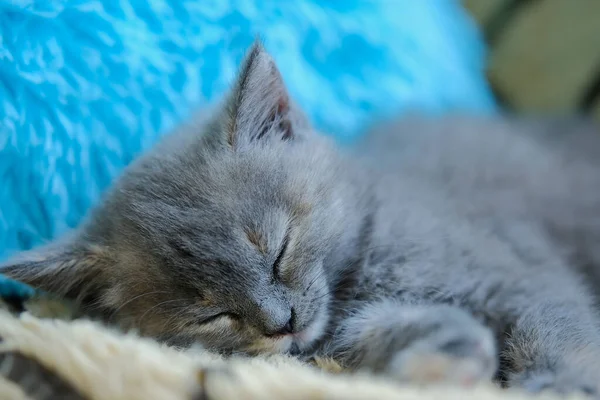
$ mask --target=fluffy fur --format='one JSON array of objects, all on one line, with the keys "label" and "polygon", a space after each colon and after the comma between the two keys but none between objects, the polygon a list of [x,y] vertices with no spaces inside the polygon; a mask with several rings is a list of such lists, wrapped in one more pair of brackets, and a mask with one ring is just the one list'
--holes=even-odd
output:
[{"label": "fluffy fur", "polygon": [[[0,399],[25,400],[53,398],[79,400],[135,400],[162,399],[185,400],[213,400],[246,399],[250,400],[337,399],[363,400],[374,399],[432,400],[441,398],[452,400],[554,400],[553,396],[531,397],[519,392],[507,393],[486,385],[469,389],[450,387],[421,388],[414,386],[400,386],[393,382],[362,376],[349,377],[338,374],[326,373],[286,356],[273,356],[264,358],[224,360],[217,356],[203,352],[178,352],[132,335],[126,336],[109,331],[96,324],[81,320],[71,322],[41,319],[28,315],[16,318],[0,310],[0,336],[4,339],[0,346]],[[20,365],[26,359],[26,368]]]},{"label": "fluffy fur", "polygon": [[258,43],[249,53],[232,94],[218,111],[201,126],[190,125],[132,164],[88,221],[72,237],[8,264],[3,271],[32,285],[79,300],[88,311],[174,345],[188,346],[195,342],[225,354],[287,353],[328,355],[349,370],[366,370],[404,380],[418,380],[435,365],[435,373],[426,376],[427,381],[473,382],[497,377],[501,383],[537,391],[548,389],[596,394],[600,361],[600,330],[592,296],[578,272],[595,271],[600,225],[600,176],[598,167],[600,138],[591,126],[570,124],[571,137],[550,134],[557,126],[493,120],[417,121],[386,125],[359,146],[359,151],[342,150],[314,132],[290,99],[274,62]]}]

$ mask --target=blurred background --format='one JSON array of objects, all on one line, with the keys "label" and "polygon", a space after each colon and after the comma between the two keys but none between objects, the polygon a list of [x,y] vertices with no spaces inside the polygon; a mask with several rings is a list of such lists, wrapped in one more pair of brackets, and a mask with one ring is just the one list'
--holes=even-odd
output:
[{"label": "blurred background", "polygon": [[275,58],[291,92],[320,131],[350,145],[374,121],[410,113],[440,115],[448,113],[493,114],[505,111],[527,114],[591,114],[600,120],[600,0],[587,0],[201,0],[0,0],[0,259],[48,241],[76,226],[127,164],[194,111],[205,109],[221,98],[229,86],[246,49],[258,34]]},{"label": "blurred background", "polygon": [[581,113],[592,114],[596,120],[600,120],[600,0],[464,0],[463,3],[479,24],[489,48],[486,73],[497,99],[505,109],[518,112],[564,114]]}]

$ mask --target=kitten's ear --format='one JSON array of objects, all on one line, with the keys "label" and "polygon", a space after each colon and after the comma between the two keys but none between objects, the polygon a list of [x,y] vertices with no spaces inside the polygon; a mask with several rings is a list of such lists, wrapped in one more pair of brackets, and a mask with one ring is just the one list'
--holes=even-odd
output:
[{"label": "kitten's ear", "polygon": [[234,150],[239,150],[254,142],[265,140],[291,140],[295,137],[297,128],[305,122],[300,112],[293,106],[281,75],[273,59],[266,51],[260,42],[256,40],[243,63],[233,90],[225,106],[221,133],[227,146]]},{"label": "kitten's ear", "polygon": [[96,304],[106,289],[108,283],[107,270],[111,262],[107,252],[100,247],[96,246],[70,243],[64,244],[54,244],[46,248],[23,253],[7,263],[0,266],[0,273],[38,289],[60,296],[72,299],[83,305]]}]

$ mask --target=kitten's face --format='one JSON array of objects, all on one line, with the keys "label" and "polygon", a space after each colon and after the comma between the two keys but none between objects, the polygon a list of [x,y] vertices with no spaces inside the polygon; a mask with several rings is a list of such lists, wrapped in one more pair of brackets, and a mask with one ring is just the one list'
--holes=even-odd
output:
[{"label": "kitten's face", "polygon": [[200,132],[194,131],[175,136],[131,166],[84,229],[82,235],[71,242],[46,250],[38,261],[9,265],[7,273],[37,286],[75,297],[97,308],[121,324],[174,344],[185,345],[198,342],[211,349],[227,352],[283,352],[306,349],[322,336],[328,321],[329,285],[323,262],[342,233],[343,195],[334,156],[323,139],[313,134],[291,106],[280,76],[273,62],[259,45],[255,45],[242,69],[238,83],[226,107]]},{"label": "kitten's face", "polygon": [[[133,169],[134,173],[120,183],[114,202],[114,225],[110,233],[118,263],[137,270],[131,282],[114,288],[115,306],[135,296],[144,296],[120,309],[123,314],[132,313],[131,325],[140,327],[146,333],[173,341],[198,339],[206,346],[223,350],[266,351],[286,351],[309,346],[321,335],[326,324],[329,291],[322,263],[338,235],[340,212],[331,169],[318,173],[312,168],[329,163],[308,143],[277,141],[237,152],[224,148],[198,152],[194,149],[181,160],[153,154]],[[154,291],[164,291],[169,293],[143,294]],[[145,284],[138,282],[141,275]]]}]

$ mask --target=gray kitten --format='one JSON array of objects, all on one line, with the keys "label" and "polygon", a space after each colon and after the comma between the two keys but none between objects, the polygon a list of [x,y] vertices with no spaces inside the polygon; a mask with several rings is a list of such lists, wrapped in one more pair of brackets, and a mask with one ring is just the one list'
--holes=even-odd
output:
[{"label": "gray kitten", "polygon": [[316,134],[289,97],[274,62],[258,43],[248,55],[233,92],[214,116],[203,123],[184,127],[130,166],[102,203],[73,235],[47,247],[24,255],[3,267],[5,273],[37,287],[79,300],[89,312],[173,345],[188,346],[196,342],[218,352],[252,354],[282,352],[331,356],[352,370],[368,370],[406,380],[444,380],[468,382],[496,377],[507,386],[597,393],[600,374],[600,326],[590,290],[583,281],[600,267],[600,138],[591,126],[578,122],[567,124],[485,119],[410,120],[380,127],[354,150],[337,148],[326,137]]}]

